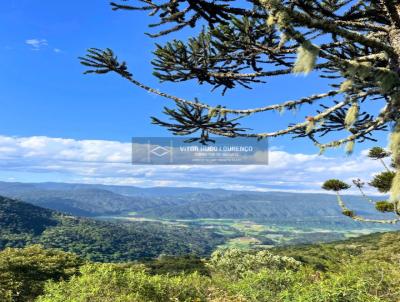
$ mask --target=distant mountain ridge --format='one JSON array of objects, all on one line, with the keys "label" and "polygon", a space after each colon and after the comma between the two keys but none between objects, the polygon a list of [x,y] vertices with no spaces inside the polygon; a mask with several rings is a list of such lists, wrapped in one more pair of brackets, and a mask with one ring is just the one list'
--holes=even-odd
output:
[{"label": "distant mountain ridge", "polygon": [[[133,211],[138,215],[152,218],[179,219],[197,219],[204,218],[219,219],[224,218],[261,220],[273,222],[292,221],[307,221],[311,220],[329,223],[333,221],[340,224],[358,224],[343,216],[334,195],[324,194],[277,192],[265,192],[231,191],[220,189],[183,188],[162,187],[146,188],[84,184],[42,183],[16,183],[0,182],[0,195],[19,199],[43,207],[74,215],[87,217],[125,215]],[[376,217],[383,217],[384,214],[377,214],[373,207],[361,197],[355,196],[345,196],[346,200],[351,208],[357,209],[357,214]]]}]

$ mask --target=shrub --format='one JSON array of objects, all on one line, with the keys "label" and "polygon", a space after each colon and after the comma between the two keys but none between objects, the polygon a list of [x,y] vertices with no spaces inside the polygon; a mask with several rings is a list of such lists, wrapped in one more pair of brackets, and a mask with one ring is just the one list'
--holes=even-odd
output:
[{"label": "shrub", "polygon": [[377,203],[376,201],[375,207],[378,211],[383,212],[394,212],[394,204],[390,202],[384,201],[378,201]]},{"label": "shrub", "polygon": [[400,294],[398,290],[399,270],[389,263],[375,262],[372,261],[367,263],[354,262],[344,265],[340,271],[336,272],[331,272],[323,275],[320,281],[306,284],[302,283],[298,283],[281,294],[282,301],[289,302],[301,302],[305,301],[320,302],[371,302],[386,301],[397,302],[400,298]]},{"label": "shrub", "polygon": [[21,249],[17,248],[8,248],[0,252],[0,301],[26,302],[33,301],[35,297],[41,294],[46,281],[51,280],[58,281],[62,279],[67,279],[78,272],[79,268],[82,264],[82,260],[73,254],[51,249],[43,249],[41,246],[35,245]]},{"label": "shrub", "polygon": [[301,265],[301,263],[290,257],[275,255],[266,250],[255,252],[244,251],[239,249],[220,249],[213,253],[208,264],[212,272],[222,274],[228,277],[237,278],[235,277],[240,277],[244,274],[250,272],[256,272],[267,269],[274,270],[281,270],[286,269],[297,270]]},{"label": "shrub", "polygon": [[188,275],[181,275],[171,277],[167,275],[148,275],[141,266],[133,266],[129,268],[123,267],[113,264],[90,264],[85,266],[81,270],[81,275],[73,277],[70,281],[56,283],[51,281],[46,287],[45,294],[36,301],[41,302],[108,302],[147,301],[145,302],[192,301],[207,301],[207,290],[209,286],[209,278],[203,277],[196,273]]}]

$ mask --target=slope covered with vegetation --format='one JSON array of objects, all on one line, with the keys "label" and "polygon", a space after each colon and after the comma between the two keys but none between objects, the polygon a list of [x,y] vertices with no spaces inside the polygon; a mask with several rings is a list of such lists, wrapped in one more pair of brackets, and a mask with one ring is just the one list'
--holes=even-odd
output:
[{"label": "slope covered with vegetation", "polygon": [[141,222],[109,222],[71,216],[0,196],[0,301],[5,302],[98,302],[111,301],[156,302],[173,301],[256,302],[260,301],[271,302],[397,302],[400,298],[400,269],[398,265],[400,258],[400,232],[379,233],[348,240],[326,244],[281,247],[270,249],[241,250],[237,249],[216,249],[225,239],[207,229],[175,226],[157,223]]},{"label": "slope covered with vegetation", "polygon": [[210,254],[217,245],[221,244],[225,241],[222,236],[205,229],[198,229],[147,222],[108,222],[70,216],[38,207],[16,200],[0,197],[0,249],[7,247],[20,247],[30,244],[42,244],[46,247],[53,247],[72,252],[94,261],[131,261],[136,259],[157,257],[162,254],[175,255],[190,254],[205,255]]},{"label": "slope covered with vegetation", "polygon": [[327,244],[283,248],[276,250],[245,251],[236,249],[216,250],[208,260],[195,257],[163,257],[142,262],[118,263],[111,264],[86,262],[71,254],[34,246],[21,249],[6,249],[0,253],[0,301],[9,302],[19,301],[56,302],[60,301],[82,302],[127,301],[166,302],[170,301],[195,302],[205,301],[222,302],[396,302],[400,300],[400,287],[398,283],[400,276],[399,260],[400,232],[371,235],[345,241]]}]

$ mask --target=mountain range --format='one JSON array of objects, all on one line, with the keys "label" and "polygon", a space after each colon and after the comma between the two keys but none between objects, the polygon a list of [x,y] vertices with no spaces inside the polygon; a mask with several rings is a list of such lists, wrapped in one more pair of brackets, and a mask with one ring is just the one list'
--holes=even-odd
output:
[{"label": "mountain range", "polygon": [[[218,189],[184,188],[165,187],[143,188],[128,186],[113,186],[89,184],[45,183],[20,183],[0,182],[0,195],[22,200],[38,206],[77,216],[89,217],[110,216],[123,216],[133,212],[137,215],[145,217],[160,219],[247,219],[264,222],[282,222],[289,223],[313,221],[319,224],[323,223],[339,225],[343,227],[359,225],[360,224],[343,216],[334,195],[323,194],[277,192],[263,192],[233,191]],[[385,214],[377,214],[373,206],[360,196],[344,196],[350,208],[354,208],[357,214],[369,217],[384,217]]]}]

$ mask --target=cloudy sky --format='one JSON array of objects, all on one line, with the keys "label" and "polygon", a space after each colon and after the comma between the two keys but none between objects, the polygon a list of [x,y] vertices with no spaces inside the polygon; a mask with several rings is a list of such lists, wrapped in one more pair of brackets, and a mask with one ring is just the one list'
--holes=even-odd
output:
[{"label": "cloudy sky", "polygon": [[324,179],[331,178],[340,178],[349,182],[356,177],[367,179],[382,168],[379,163],[370,160],[363,154],[356,156],[340,158],[299,153],[289,153],[282,150],[269,150],[269,165],[221,166],[190,166],[186,165],[172,166],[137,166],[131,164],[131,144],[114,141],[96,140],[80,140],[39,136],[35,137],[20,137],[0,136],[0,178],[9,181],[51,181],[146,186],[185,186],[265,191],[276,190],[318,192]]},{"label": "cloudy sky", "polygon": [[[364,150],[373,145],[369,143],[356,147],[354,155],[347,157],[342,149],[330,151],[321,157],[317,155],[318,150],[308,141],[279,138],[270,141],[269,166],[134,166],[130,164],[130,140],[136,136],[170,136],[165,130],[150,124],[150,116],[162,117],[163,106],[172,105],[167,101],[139,90],[113,75],[99,76],[84,76],[82,67],[76,57],[83,56],[88,47],[113,48],[119,57],[127,61],[135,77],[147,84],[164,91],[190,99],[197,97],[202,101],[214,104],[224,104],[236,108],[247,108],[280,102],[329,90],[326,83],[318,80],[314,75],[299,77],[290,76],[281,81],[270,79],[267,84],[255,86],[253,90],[238,88],[222,96],[220,92],[210,93],[211,87],[193,82],[178,84],[160,83],[152,75],[151,59],[155,41],[143,33],[153,31],[146,26],[152,21],[146,14],[134,12],[112,12],[106,0],[70,1],[40,1],[22,0],[3,2],[0,14],[0,102],[1,109],[0,132],[0,180],[32,182],[43,181],[56,181],[138,185],[143,186],[165,185],[174,186],[220,187],[235,189],[267,190],[318,191],[324,179],[336,177],[349,181],[356,177],[368,179],[381,168],[378,163],[366,159]],[[312,111],[306,106],[296,115],[289,113],[271,113],[252,118],[244,125],[258,131],[270,131],[285,127],[291,122],[302,121]],[[378,135],[378,145],[385,146],[387,133]],[[194,32],[185,32],[169,37],[185,39]],[[167,38],[156,41],[163,44]]]}]

